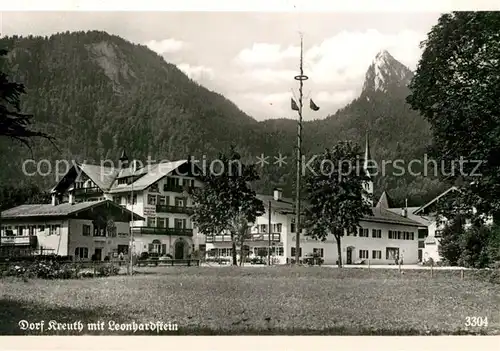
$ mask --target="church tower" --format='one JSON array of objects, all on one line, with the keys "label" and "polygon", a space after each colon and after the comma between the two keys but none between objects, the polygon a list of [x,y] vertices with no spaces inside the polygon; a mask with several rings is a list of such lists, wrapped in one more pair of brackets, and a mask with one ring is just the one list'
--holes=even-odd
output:
[{"label": "church tower", "polygon": [[367,199],[373,207],[373,189],[374,185],[373,181],[376,171],[376,167],[374,162],[371,157],[368,132],[367,131],[366,136],[365,150],[363,162],[363,169],[370,178],[370,181],[365,182],[364,187],[365,191],[369,194],[371,198]]}]

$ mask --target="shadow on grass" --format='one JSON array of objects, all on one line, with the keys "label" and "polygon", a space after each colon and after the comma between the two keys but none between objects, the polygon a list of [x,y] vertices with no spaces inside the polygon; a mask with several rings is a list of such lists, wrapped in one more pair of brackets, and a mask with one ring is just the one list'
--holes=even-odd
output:
[{"label": "shadow on grass", "polygon": [[[135,332],[129,331],[112,331],[107,328],[107,322],[111,320],[121,323],[131,323],[132,319],[119,314],[105,311],[101,309],[85,310],[66,307],[49,308],[29,302],[23,302],[12,300],[0,299],[0,335],[394,335],[484,335],[484,332],[458,331],[449,332],[442,330],[436,330],[432,331],[403,329],[399,330],[390,330],[366,328],[332,328],[321,330],[299,329],[276,329],[272,328],[259,330],[251,328],[227,330],[190,327],[184,328],[180,325],[178,331],[145,331],[139,330]],[[81,321],[84,330],[49,330],[50,321],[71,324]],[[21,330],[19,323],[22,319],[31,323],[38,323],[44,320],[44,331],[36,330]],[[102,330],[89,330],[87,323],[95,323],[99,321],[104,321]]]}]

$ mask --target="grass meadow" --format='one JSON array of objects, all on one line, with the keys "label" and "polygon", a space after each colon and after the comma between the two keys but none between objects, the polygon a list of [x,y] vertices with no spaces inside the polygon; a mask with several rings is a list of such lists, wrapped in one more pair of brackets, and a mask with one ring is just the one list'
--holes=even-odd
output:
[{"label": "grass meadow", "polygon": [[[340,269],[324,267],[219,267],[159,267],[142,269],[134,276],[119,276],[70,280],[25,280],[10,277],[0,279],[0,335],[42,334],[38,331],[24,331],[19,328],[19,320],[34,322],[55,320],[60,323],[72,323],[80,320],[83,324],[99,322],[132,323],[160,322],[177,324],[179,330],[160,332],[160,334],[205,335],[254,335],[258,334],[307,335],[403,335],[500,334],[500,285],[491,283],[480,275],[467,272],[462,280],[459,271],[435,271],[432,279],[429,271],[407,270],[402,275],[396,270]],[[134,334],[131,331],[91,331],[86,328],[81,333],[69,330],[43,331],[43,335],[62,334],[94,334],[117,335]],[[487,317],[488,325],[482,327],[466,326],[467,317]],[[135,334],[157,334],[157,331],[137,331]]]}]

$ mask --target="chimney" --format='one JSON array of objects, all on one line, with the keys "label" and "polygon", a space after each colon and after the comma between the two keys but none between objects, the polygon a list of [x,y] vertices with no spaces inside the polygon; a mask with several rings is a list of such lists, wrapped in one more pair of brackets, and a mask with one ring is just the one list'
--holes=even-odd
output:
[{"label": "chimney", "polygon": [[405,206],[406,207],[402,208],[402,214],[400,214],[404,217],[407,217],[408,213],[407,199],[405,199]]},{"label": "chimney", "polygon": [[56,206],[58,202],[57,195],[56,193],[52,193],[51,198],[51,202],[52,206]]},{"label": "chimney", "polygon": [[282,198],[282,189],[280,188],[275,188],[274,191],[274,200],[276,201],[280,201]]},{"label": "chimney", "polygon": [[75,201],[74,191],[72,188],[69,192],[69,204],[74,205]]}]

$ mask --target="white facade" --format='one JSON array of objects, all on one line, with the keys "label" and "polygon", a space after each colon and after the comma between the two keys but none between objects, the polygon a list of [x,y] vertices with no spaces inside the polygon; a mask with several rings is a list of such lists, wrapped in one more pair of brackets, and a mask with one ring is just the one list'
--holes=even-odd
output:
[{"label": "white facade", "polygon": [[[35,217],[37,218],[24,217],[3,219],[0,231],[0,249],[7,251],[20,251],[37,255],[55,254],[61,256],[72,256],[74,260],[89,260],[96,254],[95,260],[102,261],[107,255],[110,259],[118,259],[120,251],[124,253],[124,260],[128,256],[129,238],[129,222],[113,222],[113,227],[106,230],[95,227],[92,219],[80,218],[45,218]],[[103,208],[96,207],[94,212],[105,212]]]},{"label": "white facade", "polygon": [[[418,260],[418,225],[406,225],[366,221],[362,220],[359,227],[364,229],[363,235],[367,233],[368,237],[360,236],[360,232],[352,233],[341,238],[342,264],[353,264],[363,261],[368,264],[395,264],[396,254],[403,260],[403,264],[416,264]],[[293,223],[295,219],[293,214],[284,214],[272,210],[271,222],[272,228],[272,236],[279,240],[271,243],[274,264],[286,264],[295,259],[295,253],[296,237]],[[330,233],[325,241],[316,240],[306,235],[304,230],[300,238],[301,258],[318,251],[324,260],[324,264],[331,265],[337,264],[338,257],[337,242]],[[251,256],[255,256],[258,248],[267,248],[269,244],[267,232],[269,220],[267,208],[266,213],[258,218],[256,222],[252,227],[252,239],[247,240],[244,244],[249,246]],[[207,239],[207,251],[216,250],[219,257],[231,258],[231,243],[229,235],[219,235]],[[397,239],[398,235],[402,239]]]}]

